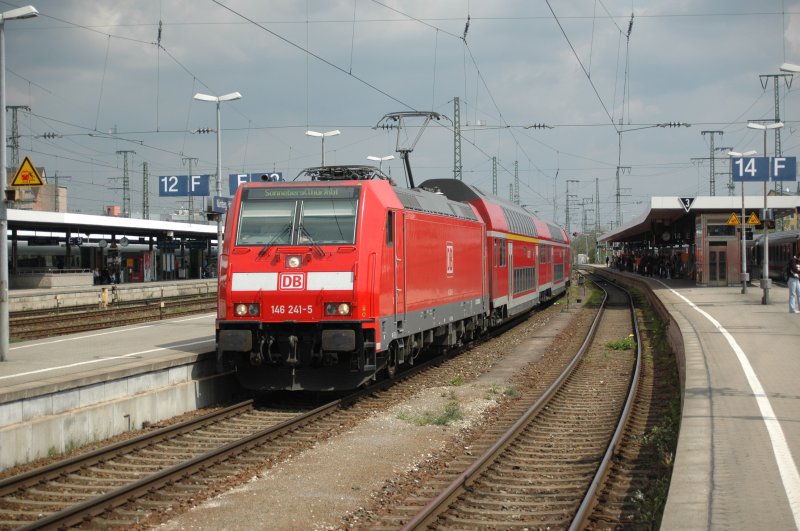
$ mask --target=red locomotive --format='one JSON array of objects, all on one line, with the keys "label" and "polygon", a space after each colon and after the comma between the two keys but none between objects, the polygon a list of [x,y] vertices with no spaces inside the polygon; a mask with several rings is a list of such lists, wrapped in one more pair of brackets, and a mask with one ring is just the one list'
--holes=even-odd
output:
[{"label": "red locomotive", "polygon": [[382,372],[392,378],[399,365],[411,363],[426,348],[448,348],[476,337],[505,320],[565,291],[569,284],[570,254],[568,237],[561,228],[537,218],[520,207],[485,194],[459,180],[432,179],[413,189],[399,188],[376,168],[369,166],[333,166],[305,170],[306,181],[247,183],[240,187],[228,213],[225,239],[219,265],[219,298],[217,322],[217,360],[223,369],[234,369],[241,386],[254,391],[352,389],[375,379]]}]

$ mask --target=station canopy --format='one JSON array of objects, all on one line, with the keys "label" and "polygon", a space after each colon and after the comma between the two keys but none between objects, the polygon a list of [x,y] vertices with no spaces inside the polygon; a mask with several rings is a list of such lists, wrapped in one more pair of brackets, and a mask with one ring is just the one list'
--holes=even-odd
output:
[{"label": "station canopy", "polygon": [[211,240],[216,240],[216,225],[193,223],[187,223],[82,214],[8,209],[8,230],[45,231],[79,233],[97,233],[159,238],[168,234],[177,238],[191,238]]},{"label": "station canopy", "polygon": [[[617,243],[639,246],[649,245],[662,246],[688,244],[693,242],[697,215],[702,213],[709,214],[715,213],[728,215],[733,214],[741,218],[742,208],[742,196],[701,196],[699,197],[652,197],[648,208],[645,213],[600,236],[597,242],[610,244]],[[768,195],[767,204],[772,211],[773,219],[795,214],[800,206],[800,196],[780,195]],[[764,217],[764,195],[744,197],[746,216],[755,213],[761,221]]]}]

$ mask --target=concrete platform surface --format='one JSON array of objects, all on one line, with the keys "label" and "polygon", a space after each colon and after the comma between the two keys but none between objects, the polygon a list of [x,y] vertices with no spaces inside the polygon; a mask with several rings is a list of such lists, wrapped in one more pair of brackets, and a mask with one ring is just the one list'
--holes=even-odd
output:
[{"label": "concrete platform surface", "polygon": [[145,422],[154,422],[218,402],[224,385],[219,385],[227,375],[216,375],[214,348],[214,314],[205,314],[167,320],[12,344],[6,360],[0,363],[0,469],[15,465],[129,430],[141,428]]},{"label": "concrete platform surface", "polygon": [[10,344],[8,358],[0,364],[0,404],[21,398],[26,398],[109,380],[198,359],[200,355],[214,350],[214,314],[204,314],[141,324],[86,332],[59,337]]}]

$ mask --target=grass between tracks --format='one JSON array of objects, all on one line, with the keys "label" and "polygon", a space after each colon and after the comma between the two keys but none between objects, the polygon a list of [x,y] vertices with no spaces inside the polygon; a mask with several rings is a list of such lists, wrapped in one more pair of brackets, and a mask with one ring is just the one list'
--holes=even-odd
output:
[{"label": "grass between tracks", "polygon": [[644,454],[652,456],[650,465],[652,474],[645,488],[636,491],[633,501],[639,512],[641,520],[649,525],[650,529],[658,529],[667,499],[681,419],[680,385],[675,357],[667,340],[667,325],[653,310],[644,294],[637,290],[632,291],[638,314],[645,362],[653,372],[654,420],[650,427],[639,439]]},{"label": "grass between tracks", "polygon": [[[637,514],[626,515],[630,522],[647,529],[659,529],[667,499],[681,419],[680,385],[675,357],[667,340],[667,325],[651,307],[647,298],[641,291],[634,289],[632,295],[637,313],[641,335],[643,360],[647,371],[652,373],[651,409],[649,427],[645,432],[635,436],[635,443],[641,446],[639,461],[628,465],[647,472],[648,480],[646,486],[631,492],[631,502]],[[605,347],[614,350],[627,350],[635,348],[634,337],[628,337],[606,343]],[[586,286],[589,291],[586,304],[601,304],[603,291],[587,279]]]}]

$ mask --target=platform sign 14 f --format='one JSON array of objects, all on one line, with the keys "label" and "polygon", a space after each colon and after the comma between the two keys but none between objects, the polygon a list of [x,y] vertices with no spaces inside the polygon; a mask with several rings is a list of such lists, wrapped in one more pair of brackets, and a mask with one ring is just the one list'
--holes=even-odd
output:
[{"label": "platform sign 14 f", "polygon": [[209,185],[210,175],[172,175],[170,176],[159,176],[159,197],[209,196]]},{"label": "platform sign 14 f", "polygon": [[796,168],[796,157],[742,157],[731,159],[732,181],[737,182],[757,181],[764,182],[769,180],[780,181],[797,181]]}]

